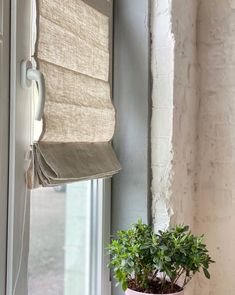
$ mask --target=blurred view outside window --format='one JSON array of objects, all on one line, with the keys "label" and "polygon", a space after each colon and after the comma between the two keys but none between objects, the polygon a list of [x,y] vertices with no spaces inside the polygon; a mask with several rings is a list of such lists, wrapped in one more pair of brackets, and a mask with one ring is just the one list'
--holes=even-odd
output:
[{"label": "blurred view outside window", "polygon": [[89,278],[89,254],[90,212],[90,181],[86,181],[52,188],[40,188],[33,191],[31,198],[30,238],[30,246],[28,276],[28,281],[29,295],[75,295],[86,294],[87,286],[87,278]]}]

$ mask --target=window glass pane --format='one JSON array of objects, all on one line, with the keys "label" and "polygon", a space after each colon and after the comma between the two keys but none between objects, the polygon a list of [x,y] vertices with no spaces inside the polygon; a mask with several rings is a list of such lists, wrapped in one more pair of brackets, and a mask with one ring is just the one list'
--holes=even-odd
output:
[{"label": "window glass pane", "polygon": [[29,295],[64,295],[87,294],[89,274],[90,229],[91,209],[91,181],[85,181],[51,188],[41,188],[33,191],[31,198],[30,235],[30,247],[29,258],[28,281]]}]

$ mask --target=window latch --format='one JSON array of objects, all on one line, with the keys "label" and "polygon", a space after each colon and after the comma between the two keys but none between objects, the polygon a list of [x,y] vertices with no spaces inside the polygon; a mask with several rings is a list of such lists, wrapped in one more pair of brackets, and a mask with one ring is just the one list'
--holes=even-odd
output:
[{"label": "window latch", "polygon": [[23,88],[27,88],[31,87],[33,79],[35,81],[36,81],[38,89],[38,99],[35,110],[35,120],[36,120],[40,121],[42,118],[44,109],[45,101],[45,80],[43,74],[38,70],[33,68],[32,62],[28,60],[23,60],[21,63],[21,85]]}]

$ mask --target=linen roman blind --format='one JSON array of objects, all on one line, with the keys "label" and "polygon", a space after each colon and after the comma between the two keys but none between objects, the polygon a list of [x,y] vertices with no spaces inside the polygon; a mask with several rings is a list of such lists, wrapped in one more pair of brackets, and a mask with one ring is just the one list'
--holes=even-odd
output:
[{"label": "linen roman blind", "polygon": [[111,143],[115,127],[115,111],[111,100],[110,79],[110,15],[103,14],[81,0],[37,0],[37,39],[35,53],[35,58],[39,69],[44,75],[46,87],[46,97],[43,122],[43,132],[38,142],[34,143],[34,174],[35,182],[43,186],[48,186],[88,179],[109,177],[116,173],[120,170],[120,165],[113,150]]}]

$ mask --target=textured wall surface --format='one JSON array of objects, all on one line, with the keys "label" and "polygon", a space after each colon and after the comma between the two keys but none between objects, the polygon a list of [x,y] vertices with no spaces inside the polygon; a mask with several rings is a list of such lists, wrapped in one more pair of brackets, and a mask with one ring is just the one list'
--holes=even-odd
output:
[{"label": "textured wall surface", "polygon": [[207,239],[211,252],[216,263],[212,268],[212,277],[211,281],[203,280],[198,281],[195,295],[218,295],[222,294],[231,295],[235,295],[235,281],[234,277],[235,257],[234,253],[235,247],[235,236],[234,232],[235,222],[235,1],[229,0],[202,0],[199,7],[198,24],[198,40],[199,52],[198,59],[200,67],[199,77],[201,77],[200,86],[200,106],[199,129],[198,179],[197,192],[197,203],[195,219],[195,224],[197,231],[206,233]]},{"label": "textured wall surface", "polygon": [[196,233],[205,233],[207,243],[212,257],[216,260],[216,264],[211,267],[212,280],[207,280],[202,276],[198,276],[187,289],[186,294],[203,295],[235,295],[234,269],[235,263],[234,251],[235,247],[235,236],[233,232],[235,222],[235,92],[235,0],[201,0],[196,1],[176,0],[171,1],[163,0],[157,1],[152,0],[152,34],[153,38],[152,55],[153,90],[152,149],[152,160],[153,180],[152,184],[153,200],[153,218],[156,229],[166,227],[171,223],[185,222],[191,225]]},{"label": "textured wall surface", "polygon": [[173,163],[172,170],[174,174],[171,189],[172,191],[171,206],[173,208],[174,214],[171,219],[171,223],[186,223],[193,227],[195,185],[195,156],[197,148],[197,127],[198,107],[197,62],[196,33],[197,9],[197,0],[174,0],[172,3],[172,29],[175,39],[174,62],[174,92],[173,133],[172,137],[173,155]]},{"label": "textured wall surface", "polygon": [[196,27],[197,1],[193,0],[176,0],[172,1],[152,1],[152,34],[153,38],[152,55],[153,91],[152,97],[153,101],[152,132],[152,159],[153,181],[152,185],[153,199],[153,216],[156,229],[167,227],[172,219],[172,222],[185,222],[191,225],[193,224],[193,212],[194,208],[193,201],[195,186],[194,166],[195,162],[196,138],[198,106],[197,89],[197,74]]},{"label": "textured wall surface", "polygon": [[[153,103],[152,126],[152,164],[153,180],[152,184],[153,204],[152,208],[155,230],[168,227],[170,223],[186,223],[193,227],[194,215],[195,177],[195,159],[197,136],[197,119],[198,113],[197,72],[196,29],[197,5],[197,1],[193,0],[176,0],[172,1],[152,1],[152,59],[153,91],[152,95]],[[186,295],[193,294],[194,285],[192,282],[186,291]]]},{"label": "textured wall surface", "polygon": [[[196,20],[197,10],[197,1],[193,0],[175,0],[173,1],[152,1],[152,34],[153,38],[152,53],[153,92],[152,96],[153,102],[152,129],[152,164],[153,180],[152,184],[153,202],[152,211],[156,230],[160,228],[165,228],[171,223],[178,223],[183,222],[193,226],[195,185],[195,157],[197,134],[197,123],[198,107],[197,84]],[[186,295],[193,294],[194,285],[192,282],[186,291]]]},{"label": "textured wall surface", "polygon": [[171,195],[170,186],[172,159],[172,137],[173,115],[173,99],[174,77],[174,37],[172,33],[171,16],[171,1],[159,1],[153,0],[151,9],[152,51],[152,64],[151,64],[153,80],[152,97],[152,115],[151,130],[152,152],[152,173],[153,177],[152,186],[152,193],[153,197],[152,212],[156,229],[164,229],[169,225],[171,213],[170,200]]}]

